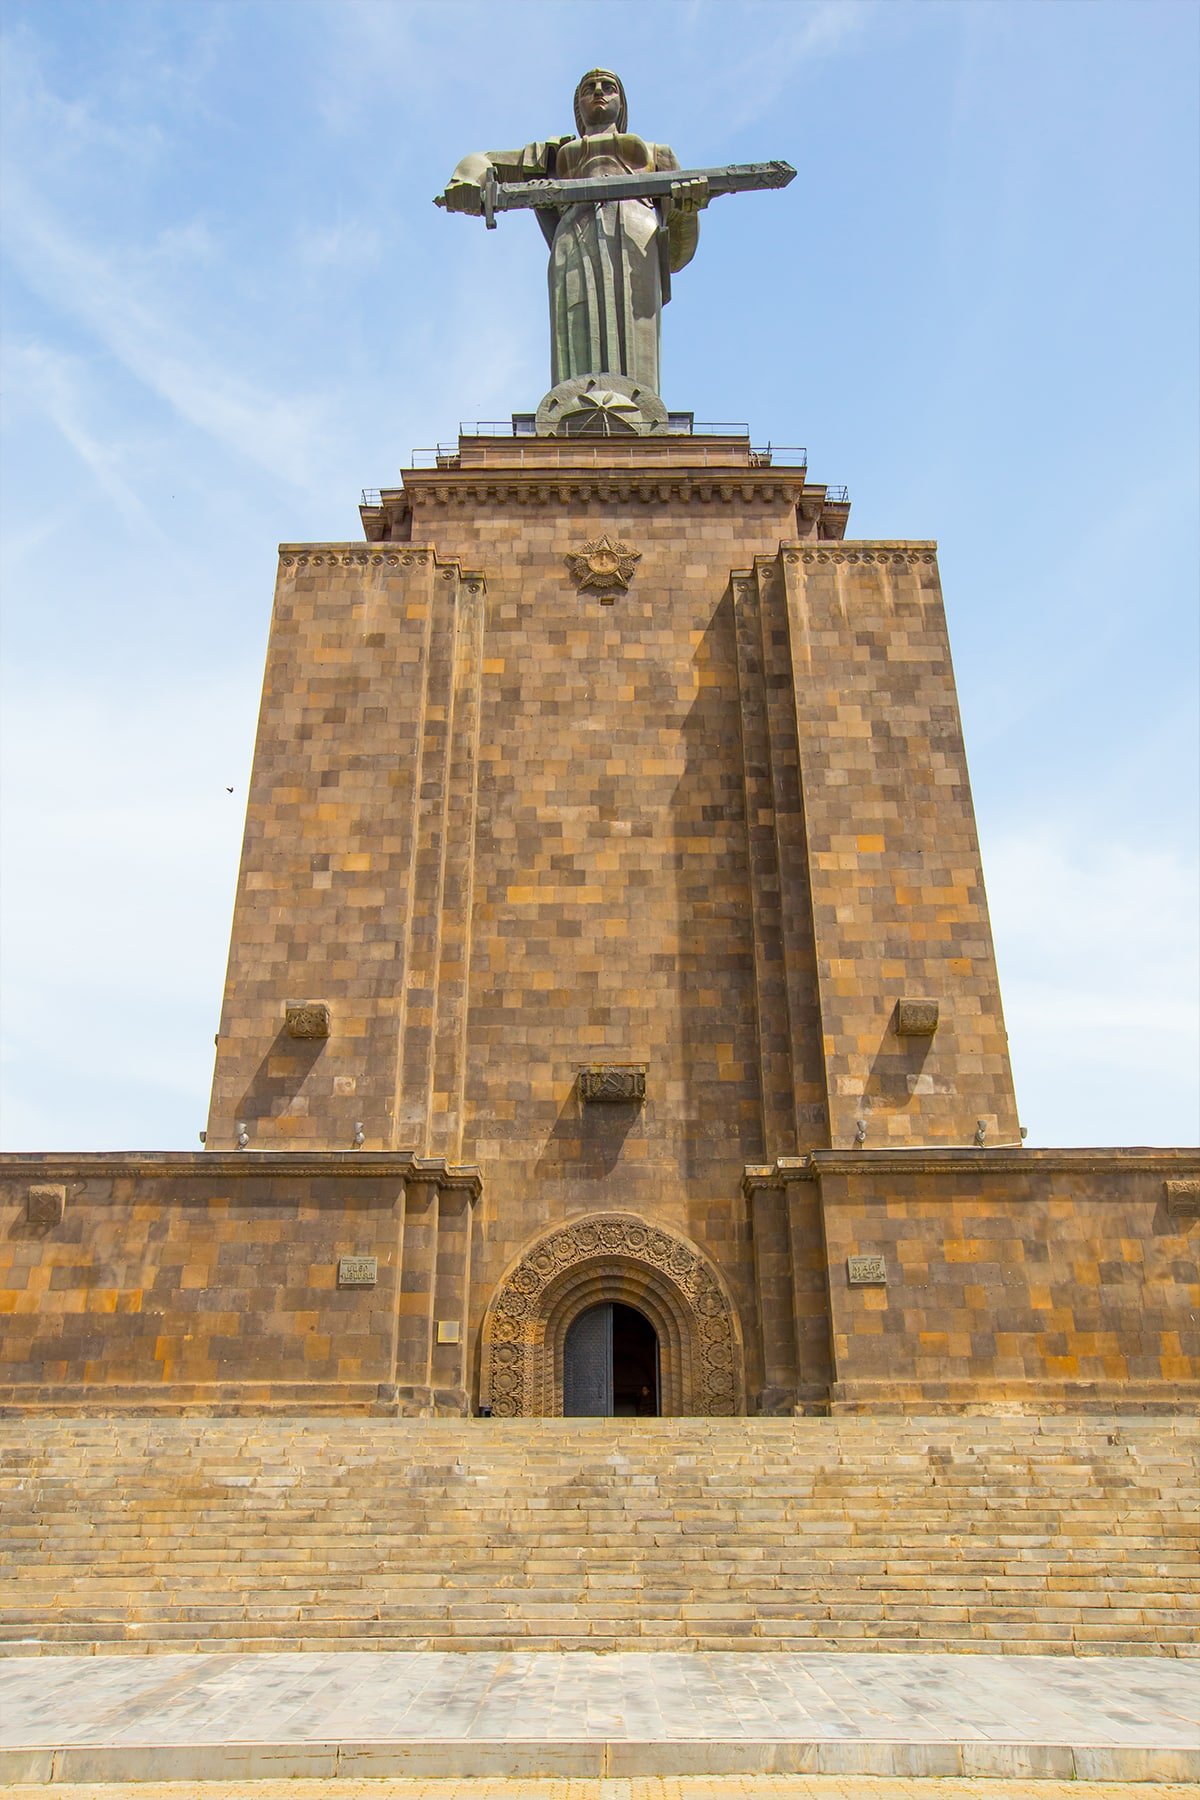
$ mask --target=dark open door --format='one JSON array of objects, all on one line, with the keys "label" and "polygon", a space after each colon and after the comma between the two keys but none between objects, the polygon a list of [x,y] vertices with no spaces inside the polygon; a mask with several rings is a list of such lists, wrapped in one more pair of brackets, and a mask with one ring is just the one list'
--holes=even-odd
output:
[{"label": "dark open door", "polygon": [[612,1353],[613,1305],[606,1303],[591,1308],[578,1316],[568,1328],[564,1344],[564,1417],[611,1416],[613,1411],[613,1358]]},{"label": "dark open door", "polygon": [[564,1343],[564,1416],[657,1416],[660,1409],[658,1340],[652,1324],[633,1307],[605,1302],[580,1314],[569,1326]]}]

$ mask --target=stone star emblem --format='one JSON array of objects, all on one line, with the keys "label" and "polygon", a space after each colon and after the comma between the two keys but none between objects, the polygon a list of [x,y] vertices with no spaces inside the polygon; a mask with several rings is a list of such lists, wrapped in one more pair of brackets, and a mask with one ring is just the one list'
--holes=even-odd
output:
[{"label": "stone star emblem", "polygon": [[583,545],[579,551],[566,556],[568,568],[580,591],[591,589],[601,592],[610,602],[615,596],[615,590],[627,591],[641,553],[620,541],[613,542],[606,534]]},{"label": "stone star emblem", "polygon": [[607,436],[634,433],[641,413],[636,399],[610,388],[602,388],[590,383],[586,391],[577,397],[574,405],[564,410],[565,428],[568,434],[598,434]]}]

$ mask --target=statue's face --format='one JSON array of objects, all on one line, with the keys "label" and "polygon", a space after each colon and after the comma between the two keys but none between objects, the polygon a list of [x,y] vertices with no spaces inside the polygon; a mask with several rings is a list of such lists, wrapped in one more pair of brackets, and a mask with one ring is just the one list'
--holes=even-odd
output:
[{"label": "statue's face", "polygon": [[586,133],[594,133],[604,130],[616,124],[621,108],[621,93],[618,83],[610,76],[602,73],[588,78],[583,84],[579,93],[579,105]]}]

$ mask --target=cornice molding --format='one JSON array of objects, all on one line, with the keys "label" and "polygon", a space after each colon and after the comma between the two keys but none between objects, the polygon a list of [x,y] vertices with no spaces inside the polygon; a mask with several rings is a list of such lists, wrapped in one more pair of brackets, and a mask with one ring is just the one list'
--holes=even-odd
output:
[{"label": "cornice molding", "polygon": [[442,558],[431,548],[409,548],[390,543],[344,544],[279,544],[279,567],[290,571],[314,568],[366,568],[371,566],[403,569],[424,567],[437,568],[446,580],[458,579],[474,593],[486,585],[482,572],[464,568],[457,558]]},{"label": "cornice molding", "polygon": [[[817,1149],[802,1156],[776,1159],[775,1163],[746,1165],[741,1187],[747,1195],[760,1188],[779,1188],[798,1181],[819,1181],[823,1175],[879,1177],[900,1174],[968,1174],[974,1177],[998,1172],[1028,1175],[1047,1174],[1132,1174],[1171,1176],[1200,1174],[1200,1151],[1189,1148],[1169,1149],[1149,1148],[1037,1149],[993,1147],[915,1147],[909,1150],[867,1149]],[[885,1201],[889,1194],[882,1190],[875,1197]]]},{"label": "cornice molding", "polygon": [[256,1179],[269,1180],[303,1177],[335,1177],[340,1181],[391,1179],[435,1182],[441,1188],[466,1188],[475,1199],[482,1191],[482,1175],[477,1165],[452,1166],[443,1158],[421,1157],[410,1151],[290,1151],[249,1149],[242,1151],[159,1152],[128,1153],[90,1152],[0,1153],[0,1181],[34,1180],[63,1183],[103,1179],[158,1179],[195,1182]]},{"label": "cornice molding", "polygon": [[933,564],[937,559],[936,544],[888,543],[849,545],[842,543],[835,547],[821,546],[806,546],[795,551],[785,550],[784,555],[786,562],[812,564],[874,564],[903,566],[914,563]]},{"label": "cornice molding", "polygon": [[[406,472],[404,493],[411,504],[419,502],[445,507],[489,502],[544,507],[590,500],[619,503],[665,504],[673,500],[705,504],[758,502],[795,505],[807,487],[803,471],[672,471],[649,475],[623,471],[583,471],[562,475],[514,473],[481,475],[474,472]],[[810,496],[823,498],[824,489],[809,489]]]}]

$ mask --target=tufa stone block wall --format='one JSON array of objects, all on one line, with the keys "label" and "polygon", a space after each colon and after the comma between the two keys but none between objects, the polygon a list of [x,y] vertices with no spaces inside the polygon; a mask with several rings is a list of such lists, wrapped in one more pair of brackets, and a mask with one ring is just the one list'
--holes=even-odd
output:
[{"label": "tufa stone block wall", "polygon": [[[832,1145],[850,1145],[862,1118],[867,1142],[970,1143],[981,1120],[991,1142],[1019,1142],[1019,1127],[934,546],[848,544],[787,547],[760,579],[786,586],[791,675],[801,749],[800,764]],[[921,1037],[898,1034],[897,1006],[910,996],[938,1002],[937,1030]]]},{"label": "tufa stone block wall", "polygon": [[[209,1123],[210,1148],[251,1148],[404,1150],[479,1165],[485,1192],[474,1255],[471,1314],[476,1327],[502,1274],[552,1222],[582,1212],[628,1210],[682,1231],[714,1259],[747,1317],[759,1303],[744,1166],[852,1139],[865,1117],[870,1141],[969,1142],[981,1117],[995,1137],[1016,1137],[1015,1111],[932,545],[842,545],[846,512],[800,471],[765,468],[742,441],[707,439],[580,442],[471,439],[365,511],[370,544],[283,547]],[[580,1068],[608,1061],[646,1069],[645,1104],[594,1108],[582,1101]],[[916,995],[940,1005],[936,1036],[904,1040],[891,1028],[898,1001]],[[287,1004],[328,1004],[328,1039],[288,1037]],[[605,591],[586,581],[588,546],[618,544],[620,578]],[[816,1382],[825,1320],[804,1324]],[[750,1387],[766,1381],[752,1331]]]},{"label": "tufa stone block wall", "polygon": [[[234,1148],[241,1124],[254,1147],[350,1149],[364,1124],[363,1142],[373,1148],[393,1148],[415,1111],[424,1138],[438,942],[452,955],[454,912],[463,892],[451,869],[449,918],[442,920],[448,806],[453,785],[472,778],[445,764],[456,677],[469,662],[482,585],[427,551],[344,545],[283,547],[251,783],[207,1138],[211,1149]],[[292,1002],[323,1002],[330,1010],[329,1037],[296,1039],[288,1032],[287,1007]],[[470,830],[470,809],[453,817],[460,841]],[[452,971],[443,994],[443,1015],[452,1014]]]},{"label": "tufa stone block wall", "polygon": [[[211,1155],[5,1157],[0,1168],[0,1404],[42,1408],[110,1407],[438,1412],[467,1410],[467,1344],[436,1345],[436,1319],[465,1323],[463,1305],[469,1282],[469,1225],[479,1186],[476,1172],[385,1157],[362,1159],[351,1153],[319,1157]],[[56,1220],[45,1219],[29,1198],[45,1191],[47,1172],[65,1201]]]},{"label": "tufa stone block wall", "polygon": [[[381,1153],[6,1157],[0,1161],[0,1406],[9,1410],[462,1413],[479,1397],[480,1332],[467,1326],[467,1298],[486,1237],[477,1171]],[[731,1407],[711,1393],[702,1410],[930,1411],[997,1408],[1194,1411],[1200,1400],[1200,1219],[1177,1199],[1197,1191],[1200,1155],[1182,1151],[935,1151],[822,1151],[746,1169],[743,1198],[750,1218],[754,1290],[725,1330],[721,1287],[707,1266],[690,1272],[701,1318],[728,1345]],[[565,1278],[584,1302],[615,1273],[632,1303],[659,1304],[700,1337],[672,1285],[678,1240],[623,1261],[603,1249],[610,1227],[585,1212],[541,1239],[522,1262],[533,1300],[513,1313],[522,1339],[563,1310]],[[670,1339],[681,1407],[694,1386],[698,1344]],[[373,1285],[339,1285],[341,1258],[374,1259]],[[630,1218],[615,1238],[624,1246],[660,1235]],[[577,1252],[587,1232],[602,1240],[591,1264]],[[851,1281],[850,1258],[867,1259],[867,1281]],[[557,1238],[577,1240],[566,1261],[553,1253]],[[63,1200],[45,1208],[47,1188]]]},{"label": "tufa stone block wall", "polygon": [[[1172,1214],[1169,1189],[1181,1175],[1195,1175],[1197,1153],[1097,1150],[856,1156],[827,1152],[814,1155],[827,1245],[834,1370],[832,1396],[838,1409],[878,1410],[962,1401],[1078,1406],[1104,1403],[1132,1410],[1142,1405],[1196,1405],[1200,1398],[1200,1234],[1196,1221]],[[863,1254],[885,1258],[886,1283],[851,1284],[847,1260]]]},{"label": "tufa stone block wall", "polygon": [[[479,1391],[482,1339],[497,1392],[519,1340],[544,1345],[527,1387],[552,1393],[571,1297],[656,1298],[679,1381],[711,1410],[979,1404],[1101,1392],[1167,1406],[1194,1375],[1194,1170],[1160,1153],[1016,1153],[1017,1120],[934,547],[926,542],[844,542],[847,505],[733,438],[467,440],[364,510],[367,544],[282,546],[204,1156],[8,1159],[4,1299],[10,1404],[315,1405],[411,1412],[464,1411]],[[340,1256],[374,1259],[374,1286],[338,1287]]]}]

